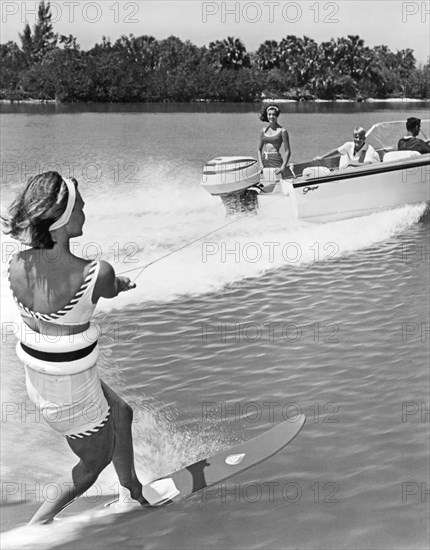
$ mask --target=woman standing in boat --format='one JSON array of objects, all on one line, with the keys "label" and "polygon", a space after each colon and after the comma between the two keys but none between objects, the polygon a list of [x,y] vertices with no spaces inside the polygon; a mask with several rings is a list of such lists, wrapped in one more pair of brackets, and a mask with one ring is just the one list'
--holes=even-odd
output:
[{"label": "woman standing in boat", "polygon": [[[278,122],[278,118],[280,114],[280,110],[277,105],[271,104],[264,109],[260,117],[263,122],[268,122],[268,125],[261,129],[258,151],[258,158],[260,165],[260,169],[267,168],[275,168],[275,174],[281,174],[287,165],[291,155],[291,151],[288,132]],[[280,152],[282,145],[284,146],[285,154],[284,160]]]},{"label": "woman standing in boat", "polygon": [[11,206],[8,217],[4,218],[5,232],[30,247],[14,255],[10,261],[9,272],[10,287],[21,316],[17,354],[25,367],[28,395],[51,427],[66,438],[68,444],[79,460],[72,470],[70,478],[65,480],[55,501],[45,501],[30,522],[47,523],[70,502],[88,489],[107,465],[112,461],[122,486],[129,490],[132,498],[143,504],[142,486],[135,472],[131,429],[132,408],[99,379],[97,369],[99,328],[90,321],[99,298],[111,298],[134,287],[127,277],[116,277],[111,265],[103,261],[89,261],[74,255],[70,250],[70,239],[80,236],[85,220],[83,210],[84,204],[75,179],[64,179],[56,172],[47,172],[30,178],[25,188]]}]

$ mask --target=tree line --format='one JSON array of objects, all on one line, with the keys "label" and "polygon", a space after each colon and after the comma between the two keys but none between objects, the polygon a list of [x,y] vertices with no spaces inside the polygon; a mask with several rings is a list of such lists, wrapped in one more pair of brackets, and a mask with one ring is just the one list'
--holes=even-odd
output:
[{"label": "tree line", "polygon": [[0,98],[13,100],[36,99],[47,99],[65,102],[124,102],[173,101],[178,102],[202,100],[211,101],[255,101],[268,97],[302,100],[323,99],[355,99],[401,97],[425,99],[430,98],[430,62],[418,68],[412,49],[392,51],[385,44],[369,48],[359,36],[351,35],[319,43],[308,37],[287,36],[280,41],[267,40],[254,52],[248,52],[240,39],[232,37],[215,41],[201,47],[173,36],[160,40],[148,35],[138,36],[122,36],[114,42],[103,36],[102,41],[87,51],[82,51],[74,36],[57,35],[53,29],[49,2],[41,1],[38,8],[38,16],[32,30],[27,23],[20,37],[21,45],[11,41],[0,45]]}]

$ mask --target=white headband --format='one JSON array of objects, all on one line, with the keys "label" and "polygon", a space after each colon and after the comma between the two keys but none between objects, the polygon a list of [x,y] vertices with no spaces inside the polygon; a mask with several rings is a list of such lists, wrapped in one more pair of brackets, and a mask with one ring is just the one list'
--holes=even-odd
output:
[{"label": "white headband", "polygon": [[74,183],[70,179],[64,178],[63,181],[66,185],[68,190],[68,199],[67,203],[66,208],[63,213],[58,220],[57,220],[50,226],[49,230],[52,231],[60,228],[64,226],[69,222],[76,200],[76,188]]}]

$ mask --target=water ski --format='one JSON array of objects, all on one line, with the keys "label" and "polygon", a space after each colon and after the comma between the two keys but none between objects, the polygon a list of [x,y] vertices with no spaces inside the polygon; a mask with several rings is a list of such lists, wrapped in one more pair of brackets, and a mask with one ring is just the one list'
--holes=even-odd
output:
[{"label": "water ski", "polygon": [[[299,415],[291,419],[282,422],[260,435],[245,442],[193,463],[159,480],[154,481],[145,485],[143,493],[146,498],[151,501],[152,506],[139,506],[134,500],[131,505],[125,504],[123,510],[132,516],[150,513],[168,505],[174,504],[236,475],[264,461],[280,451],[299,433],[305,422],[305,415]],[[107,510],[124,505],[118,497],[112,502],[112,496],[97,497],[97,503],[94,498],[86,497],[79,498],[68,506],[60,513],[59,517],[68,517],[90,511]],[[41,504],[32,502],[13,506],[12,503],[1,506],[3,531],[26,524]]]},{"label": "water ski", "polygon": [[291,419],[280,423],[260,435],[245,442],[183,468],[162,479],[148,484],[144,486],[143,494],[150,502],[154,506],[181,501],[191,495],[230,478],[269,458],[284,448],[299,433],[305,422],[305,415],[299,415]]}]

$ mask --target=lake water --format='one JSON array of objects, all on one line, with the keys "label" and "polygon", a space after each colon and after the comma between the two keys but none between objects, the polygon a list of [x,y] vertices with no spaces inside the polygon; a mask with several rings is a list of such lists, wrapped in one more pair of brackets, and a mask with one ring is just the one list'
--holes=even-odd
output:
[{"label": "lake water", "polygon": [[[6,534],[3,548],[60,548],[333,549],[407,549],[428,547],[429,325],[429,217],[424,204],[334,223],[311,225],[263,212],[257,217],[226,220],[221,202],[207,194],[199,185],[203,163],[218,155],[255,155],[260,127],[257,105],[192,105],[34,105],[2,106],[2,203],[7,205],[22,182],[39,170],[56,169],[77,178],[86,203],[85,235],[76,243],[76,252],[110,261],[118,273],[130,270],[138,288],[114,300],[101,302],[96,318],[102,328],[100,376],[133,404],[137,468],[146,481],[257,435],[298,411],[307,415],[307,423],[298,437],[279,454],[220,486],[218,490],[147,516],[125,520],[106,514],[102,520],[83,514],[45,526]],[[18,246],[5,237],[2,244],[2,509],[7,527],[30,515],[29,509],[54,483],[60,484],[75,461],[65,442],[35,417],[26,395],[23,370],[14,353],[15,339],[9,332],[15,312],[6,284],[7,258]],[[279,121],[289,129],[294,161],[299,162],[349,140],[353,128],[414,115],[428,118],[428,105],[286,104]],[[116,479],[110,468],[102,474],[92,495],[112,494]],[[276,253],[270,256],[268,243],[276,243]]]}]

